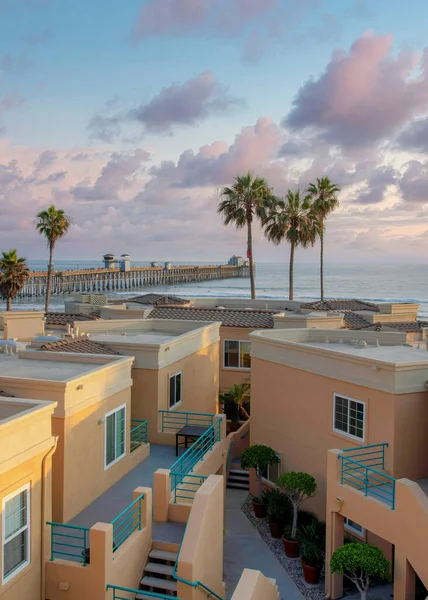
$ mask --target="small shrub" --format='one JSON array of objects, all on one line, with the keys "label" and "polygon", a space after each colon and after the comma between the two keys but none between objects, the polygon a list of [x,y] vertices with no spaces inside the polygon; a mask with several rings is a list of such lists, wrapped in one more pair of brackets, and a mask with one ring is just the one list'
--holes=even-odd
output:
[{"label": "small shrub", "polygon": [[267,467],[278,463],[279,461],[278,457],[271,447],[263,445],[255,445],[245,449],[241,456],[241,464],[242,468],[254,468],[256,471],[258,479],[258,500],[262,502],[262,473]]},{"label": "small shrub", "polygon": [[293,520],[291,528],[291,539],[296,539],[298,514],[301,503],[306,499],[315,495],[317,485],[314,477],[306,473],[300,472],[290,472],[282,475],[277,479],[277,484],[285,493],[293,505]]}]

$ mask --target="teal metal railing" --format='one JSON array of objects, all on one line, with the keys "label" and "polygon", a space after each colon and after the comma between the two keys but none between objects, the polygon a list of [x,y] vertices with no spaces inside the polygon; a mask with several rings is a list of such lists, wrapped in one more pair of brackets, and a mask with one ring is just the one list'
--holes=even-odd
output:
[{"label": "teal metal railing", "polygon": [[140,494],[133,502],[111,521],[113,528],[113,552],[115,552],[121,545],[134,531],[142,529],[142,501],[144,498],[144,494]]},{"label": "teal metal railing", "polygon": [[212,425],[216,416],[215,414],[187,412],[160,410],[159,413],[161,417],[161,432],[175,432],[187,425],[199,426],[204,427],[208,427]]},{"label": "teal metal railing", "polygon": [[357,448],[345,449],[339,457],[341,461],[341,484],[350,486],[365,494],[365,496],[374,498],[381,501],[393,510],[395,509],[395,486],[396,480],[382,471],[385,467],[385,449],[389,444],[376,444]]},{"label": "teal metal railing", "polygon": [[143,420],[131,420],[130,441],[130,451],[132,452],[140,446],[148,442],[148,428],[147,421]]},{"label": "teal metal railing", "polygon": [[58,558],[80,562],[85,566],[89,563],[88,554],[89,528],[69,525],[52,522],[45,523],[51,528],[51,556],[50,560],[53,561]]},{"label": "teal metal railing", "polygon": [[[107,591],[112,590],[113,592],[112,600],[134,600],[137,595],[144,595],[146,597],[154,598],[164,600],[171,600],[171,595],[167,595],[160,593],[138,590],[133,589],[119,586],[107,585],[106,588]],[[181,599],[174,596],[175,600],[179,600]]]},{"label": "teal metal railing", "polygon": [[171,481],[171,489],[174,495],[174,504],[181,500],[193,500],[195,494],[207,478],[207,476],[200,475],[196,475],[189,473],[186,474],[174,472],[170,473]]},{"label": "teal metal railing", "polygon": [[[171,491],[176,495],[176,490],[189,476],[198,462],[203,459],[206,453],[211,450],[215,444],[221,440],[221,430],[220,432],[221,419],[217,419],[192,445],[185,453],[174,462],[170,469]],[[197,476],[201,479],[203,477]]]},{"label": "teal metal railing", "polygon": [[226,472],[228,472],[231,465],[233,453],[233,451],[235,443],[233,440],[230,445],[227,461],[226,468]]}]

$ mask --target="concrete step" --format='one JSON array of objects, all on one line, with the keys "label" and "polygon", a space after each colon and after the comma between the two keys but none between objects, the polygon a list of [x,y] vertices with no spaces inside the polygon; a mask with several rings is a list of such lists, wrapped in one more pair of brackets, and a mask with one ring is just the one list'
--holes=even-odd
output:
[{"label": "concrete step", "polygon": [[177,559],[179,553],[163,550],[157,549],[153,549],[149,554],[149,558],[151,559],[162,560],[162,561],[175,563]]},{"label": "concrete step", "polygon": [[144,572],[148,574],[149,573],[161,574],[163,575],[172,576],[173,570],[173,566],[158,563],[148,562],[144,568]]},{"label": "concrete step", "polygon": [[230,469],[229,474],[229,475],[240,476],[244,477],[249,478],[249,473],[247,470],[237,469]]},{"label": "concrete step", "polygon": [[158,590],[164,590],[173,592],[177,592],[177,581],[168,580],[149,576],[144,576],[140,582],[141,585],[150,588],[154,588]]},{"label": "concrete step", "polygon": [[232,489],[239,489],[248,491],[249,489],[249,484],[233,482],[229,481],[227,484],[227,488]]}]

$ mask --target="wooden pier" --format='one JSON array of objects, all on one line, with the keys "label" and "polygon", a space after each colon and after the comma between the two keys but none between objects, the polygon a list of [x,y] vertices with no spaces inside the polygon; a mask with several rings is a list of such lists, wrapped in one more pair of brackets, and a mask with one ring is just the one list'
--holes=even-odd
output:
[{"label": "wooden pier", "polygon": [[[248,278],[250,273],[249,266],[237,266],[222,265],[218,266],[172,266],[167,268],[161,267],[133,267],[125,271],[118,268],[104,268],[53,272],[51,294],[70,294],[74,292],[109,292],[130,290],[153,286],[190,283],[203,281],[233,278]],[[18,296],[23,298],[28,297],[46,296],[47,272],[32,272]]]}]

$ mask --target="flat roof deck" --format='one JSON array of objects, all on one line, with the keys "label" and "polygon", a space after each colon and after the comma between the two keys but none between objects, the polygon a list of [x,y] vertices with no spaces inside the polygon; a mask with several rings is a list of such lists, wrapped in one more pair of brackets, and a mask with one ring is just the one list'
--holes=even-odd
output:
[{"label": "flat roof deck", "polygon": [[145,331],[140,332],[136,331],[128,331],[124,330],[124,333],[118,332],[95,334],[91,334],[90,339],[97,342],[129,344],[156,345],[167,343],[178,337],[181,335],[173,332]]},{"label": "flat roof deck", "polygon": [[89,363],[72,361],[68,362],[61,360],[43,360],[21,358],[13,356],[0,355],[0,377],[38,380],[57,381],[65,382],[99,369],[106,365],[102,363]]},{"label": "flat roof deck", "polygon": [[428,362],[428,352],[424,349],[411,348],[403,345],[389,346],[376,346],[371,343],[368,344],[367,347],[346,343],[341,344],[337,342],[332,343],[310,341],[301,343],[305,346],[309,346],[340,354],[344,354],[383,362],[398,364],[415,363],[423,364]]}]

